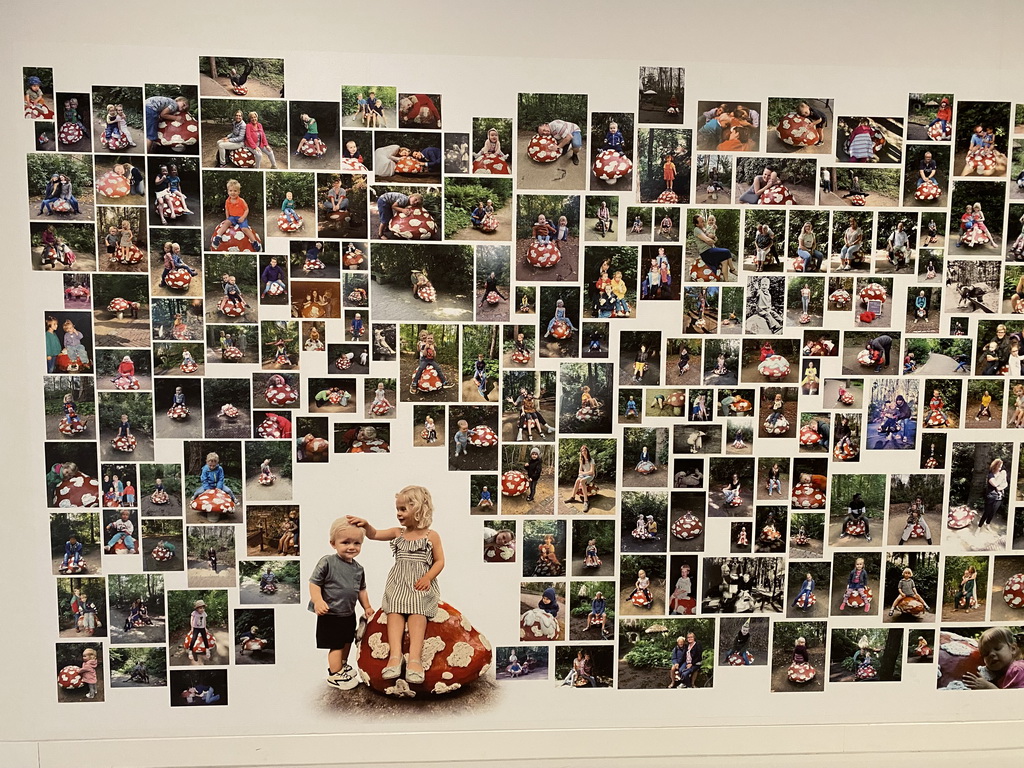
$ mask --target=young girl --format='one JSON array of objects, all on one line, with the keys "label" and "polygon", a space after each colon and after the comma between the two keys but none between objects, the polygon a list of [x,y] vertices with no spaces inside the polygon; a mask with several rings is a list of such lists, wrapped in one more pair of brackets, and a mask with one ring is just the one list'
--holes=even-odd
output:
[{"label": "young girl", "polygon": [[389,541],[395,561],[386,583],[381,608],[387,616],[387,640],[391,651],[381,677],[387,680],[398,678],[402,672],[402,636],[408,629],[409,651],[404,680],[411,684],[421,684],[425,680],[422,659],[423,643],[427,620],[436,616],[440,594],[436,579],[445,563],[441,540],[437,533],[429,528],[433,518],[433,502],[429,490],[421,486],[406,486],[395,496],[395,503],[399,526],[382,530],[377,529],[361,517],[347,516],[348,522],[365,530],[368,538],[380,541]]},{"label": "young girl", "polygon": [[809,572],[805,574],[805,578],[802,583],[801,588],[797,596],[792,603],[792,607],[802,607],[810,605],[815,586],[815,581],[812,574]]},{"label": "young girl", "polygon": [[82,342],[84,334],[77,330],[72,322],[69,318],[63,324],[62,328],[64,332],[63,343],[63,347],[69,359],[73,362],[77,361],[80,365],[89,365],[89,358],[86,349]]},{"label": "young girl", "polygon": [[279,539],[277,555],[287,555],[291,553],[293,549],[297,547],[299,531],[299,518],[297,510],[291,510],[281,527],[282,534]]},{"label": "young girl", "polygon": [[437,441],[437,434],[434,420],[431,415],[426,415],[424,421],[423,438],[429,445]]},{"label": "young girl", "polygon": [[603,563],[599,557],[596,543],[596,539],[589,539],[587,545],[585,552],[585,567],[598,567]]},{"label": "young girl", "polygon": [[891,605],[888,616],[892,617],[897,609],[900,609],[902,614],[902,604],[907,600],[911,598],[915,598],[925,605],[925,610],[930,611],[926,601],[918,592],[913,577],[913,572],[911,568],[905,567],[902,572],[902,578],[898,584],[898,595]]},{"label": "young girl", "polygon": [[371,407],[371,413],[378,415],[383,415],[388,413],[393,407],[386,397],[384,382],[379,382],[374,393],[374,398]]},{"label": "young girl", "polygon": [[855,562],[855,567],[850,573],[846,590],[839,609],[841,611],[847,607],[849,599],[857,594],[863,600],[865,613],[870,612],[872,598],[867,592],[867,587],[868,575],[865,569],[865,562],[864,558],[857,558]]},{"label": "young girl", "polygon": [[953,612],[955,612],[960,608],[965,608],[965,613],[969,613],[971,609],[977,607],[976,587],[977,571],[973,565],[969,565],[965,571],[958,589],[953,598]]},{"label": "young girl", "polygon": [[988,420],[992,420],[992,417],[990,409],[992,398],[988,390],[984,390],[980,402],[979,410],[975,417],[976,420],[980,420],[986,416]]},{"label": "young girl", "polygon": [[502,152],[498,131],[494,128],[489,128],[484,142],[479,151],[475,154],[475,159],[481,159],[488,156],[498,157],[503,160],[508,156]]},{"label": "young girl", "polygon": [[295,203],[292,191],[287,191],[281,205],[281,211],[285,218],[286,222],[298,225],[300,221],[295,209]]},{"label": "young girl", "polygon": [[712,372],[714,375],[721,376],[728,374],[728,369],[726,365],[726,359],[724,355],[720,353],[717,358],[715,367]]},{"label": "young girl", "polygon": [[667,190],[673,190],[673,185],[676,174],[676,167],[671,154],[666,154],[663,166],[663,176]]},{"label": "young girl", "polygon": [[741,485],[739,477],[737,473],[733,473],[729,483],[722,488],[724,501],[727,505],[734,506],[738,505],[740,501],[740,495]]},{"label": "young girl", "polygon": [[732,444],[732,448],[741,449],[746,447],[745,443],[743,439],[743,429],[737,429],[734,440]]},{"label": "young girl", "polygon": [[92,699],[96,698],[98,677],[97,678],[98,656],[97,651],[92,648],[85,648],[82,654],[83,662],[81,667],[82,673],[82,680],[88,686],[87,699]]},{"label": "young girl", "polygon": [[816,368],[813,363],[808,363],[805,371],[805,375],[801,382],[804,394],[814,395],[818,389],[818,378]]},{"label": "young girl", "polygon": [[653,600],[650,589],[651,580],[647,576],[646,572],[641,569],[638,573],[634,591],[631,593],[630,600],[636,605],[643,607],[649,607],[653,604]]},{"label": "young girl", "polygon": [[767,486],[768,496],[771,496],[773,492],[777,493],[781,496],[781,478],[780,480],[781,471],[779,463],[775,461],[769,471],[767,478]]},{"label": "young girl", "polygon": [[705,395],[697,395],[691,409],[691,421],[708,421],[705,401]]},{"label": "young girl", "polygon": [[559,217],[556,231],[555,242],[567,242],[569,235],[569,231],[567,217],[563,215]]},{"label": "young girl", "polygon": [[639,214],[635,216],[629,233],[643,233],[643,222],[641,217]]},{"label": "young girl", "polygon": [[1012,632],[1007,627],[992,627],[985,631],[979,639],[979,647],[984,664],[984,669],[979,669],[979,674],[965,673],[963,680],[970,689],[1001,689],[1024,688],[1024,661],[1022,657],[1020,645]]},{"label": "young girl", "polygon": [[654,471],[658,468],[651,459],[648,447],[646,445],[642,447],[638,462],[635,467],[636,471],[644,473],[649,473]]}]

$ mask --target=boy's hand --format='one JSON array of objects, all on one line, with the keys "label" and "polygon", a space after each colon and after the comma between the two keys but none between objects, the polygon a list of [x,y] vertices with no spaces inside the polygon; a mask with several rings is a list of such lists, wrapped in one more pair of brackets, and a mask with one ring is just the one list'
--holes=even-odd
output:
[{"label": "boy's hand", "polygon": [[314,600],[314,612],[318,615],[326,615],[329,611],[329,607],[327,603],[322,599]]},{"label": "boy's hand", "polygon": [[364,610],[364,615],[367,621],[371,619],[375,612],[372,606],[367,606]]},{"label": "boy's hand", "polygon": [[425,591],[429,590],[432,580],[424,576],[415,582],[414,587],[417,591]]}]

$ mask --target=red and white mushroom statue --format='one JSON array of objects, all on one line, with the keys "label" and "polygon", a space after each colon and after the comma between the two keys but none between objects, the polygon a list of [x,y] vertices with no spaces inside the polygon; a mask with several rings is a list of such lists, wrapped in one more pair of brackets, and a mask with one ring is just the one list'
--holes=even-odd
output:
[{"label": "red and white mushroom statue", "polygon": [[658,196],[655,202],[659,204],[666,205],[677,204],[679,201],[678,194],[672,190],[663,190]]},{"label": "red and white mushroom statue", "polygon": [[58,134],[58,139],[59,143],[67,145],[75,144],[82,140],[84,133],[80,125],[76,123],[65,123],[61,125]]},{"label": "red and white mushroom statue", "polygon": [[227,156],[231,164],[236,167],[243,168],[251,168],[256,166],[256,157],[252,150],[246,147],[242,147],[230,151]]},{"label": "red and white mushroom statue", "polygon": [[632,161],[624,153],[611,149],[607,149],[600,152],[595,159],[592,171],[595,177],[611,185],[616,183],[620,179],[629,176],[633,166]]},{"label": "red and white mushroom statue", "polygon": [[103,174],[96,182],[96,191],[103,196],[110,198],[120,198],[128,195],[130,191],[130,185],[128,179],[121,174],[112,170]]},{"label": "red and white mushroom statue", "polygon": [[66,565],[61,565],[58,571],[62,574],[71,574],[86,573],[88,569],[88,565],[84,558],[79,558],[78,562],[70,562]]},{"label": "red and white mushroom statue", "polygon": [[437,295],[436,290],[431,283],[428,282],[417,287],[415,293],[417,298],[427,303],[431,303],[437,301]]},{"label": "red and white mushroom statue", "polygon": [[848,197],[851,205],[859,207],[866,205],[866,197],[861,194],[853,194]]},{"label": "red and white mushroom statue", "polygon": [[327,146],[321,139],[315,138],[304,142],[301,150],[301,154],[307,157],[316,158],[322,157],[327,151]]},{"label": "red and white mushroom statue", "polygon": [[182,373],[188,374],[193,373],[197,371],[199,367],[197,363],[193,360],[183,360],[179,367]]},{"label": "red and white mushroom statue", "polygon": [[174,404],[167,410],[167,416],[174,420],[185,420],[189,415],[189,409],[185,406],[181,404]]},{"label": "red and white mushroom statue", "polygon": [[56,199],[50,206],[51,212],[58,213],[71,213],[73,209],[69,201],[64,199]]},{"label": "red and white mushroom statue", "polygon": [[795,604],[797,608],[804,609],[810,608],[816,604],[816,595],[812,592],[805,594],[800,594]]},{"label": "red and white mushroom statue", "polygon": [[101,490],[97,480],[81,472],[76,472],[60,482],[54,493],[54,504],[58,507],[64,508],[71,507],[94,507],[99,505]]},{"label": "red and white mushroom statue", "polygon": [[833,449],[833,457],[838,461],[849,461],[855,459],[857,455],[857,450],[850,443],[844,443],[841,447],[838,443]]},{"label": "red and white mushroom statue", "polygon": [[700,256],[691,264],[688,271],[690,282],[717,282],[719,278],[717,272],[706,264]]},{"label": "red and white mushroom statue", "polygon": [[182,199],[176,195],[166,195],[158,199],[156,206],[157,213],[165,218],[177,218],[186,215],[185,205]]},{"label": "red and white mushroom statue", "polygon": [[871,367],[876,365],[875,361],[869,349],[861,349],[857,355],[857,361],[861,366]]},{"label": "red and white mushroom statue", "polygon": [[123,319],[124,313],[131,310],[133,303],[121,297],[115,297],[108,303],[107,310],[115,315],[119,319]]},{"label": "red and white mushroom statue", "polygon": [[136,390],[140,389],[140,384],[138,380],[135,376],[127,375],[119,375],[113,382],[115,388],[123,391]]},{"label": "red and white mushroom statue", "polygon": [[176,290],[186,291],[190,288],[192,277],[191,273],[187,270],[183,268],[177,268],[170,271],[164,280],[165,287]]},{"label": "red and white mushroom statue", "polygon": [[742,413],[751,412],[753,408],[752,402],[741,397],[736,397],[729,406],[731,411],[737,413]]},{"label": "red and white mushroom statue", "polygon": [[360,249],[356,249],[352,251],[346,251],[343,253],[342,260],[343,266],[347,268],[355,268],[362,264],[366,260],[363,253]]},{"label": "red and white mushroom statue", "polygon": [[500,225],[498,217],[493,214],[488,213],[483,218],[479,226],[481,232],[489,234],[497,231]]},{"label": "red and white mushroom statue", "polygon": [[776,381],[781,380],[790,374],[791,367],[787,359],[780,355],[775,354],[767,356],[758,366],[758,372],[767,379]]},{"label": "red and white mushroom statue", "polygon": [[432,392],[441,389],[443,386],[442,382],[435,369],[431,366],[427,366],[422,373],[416,386],[419,391],[424,392]]},{"label": "red and white mushroom statue", "polygon": [[[211,243],[208,249],[218,252],[254,252],[253,245],[245,234],[237,227],[231,225],[221,236],[221,240],[219,244],[215,246]],[[261,242],[258,234],[254,233],[257,242]]]},{"label": "red and white mushroom statue", "polygon": [[795,200],[792,194],[784,184],[779,184],[763,191],[759,198],[760,205],[790,205],[795,204]]},{"label": "red and white mushroom statue", "polygon": [[815,445],[822,442],[822,438],[814,426],[809,424],[802,427],[799,431],[799,440],[800,444],[806,446]]},{"label": "red and white mushroom statue", "polygon": [[85,684],[81,668],[74,665],[69,665],[62,668],[58,674],[57,681],[59,686],[67,690],[81,689]]},{"label": "red and white mushroom statue", "polygon": [[928,202],[937,200],[942,195],[942,189],[935,181],[929,180],[916,187],[914,194],[914,198],[919,201]]},{"label": "red and white mushroom statue", "polygon": [[572,332],[571,328],[568,323],[562,320],[557,320],[551,330],[551,335],[558,339],[566,339],[570,337]]},{"label": "red and white mushroom statue", "polygon": [[869,587],[865,587],[862,594],[858,591],[850,591],[844,598],[848,608],[863,608],[873,600],[873,590]]},{"label": "red and white mushroom statue", "polygon": [[239,348],[234,346],[227,346],[222,351],[222,360],[226,362],[236,362],[242,360],[243,354]]},{"label": "red and white mushroom statue", "polygon": [[472,164],[472,173],[484,175],[509,175],[511,171],[510,167],[507,161],[501,157],[495,154],[486,154],[481,157],[474,160]]},{"label": "red and white mushroom statue", "polygon": [[1007,160],[1005,154],[993,149],[984,149],[967,154],[964,176],[973,173],[984,176],[1002,175],[1006,174]]},{"label": "red and white mushroom statue", "polygon": [[224,404],[221,409],[220,414],[230,419],[235,419],[240,415],[241,411],[236,407],[231,404]]},{"label": "red and white mushroom statue", "polygon": [[296,402],[298,399],[298,392],[285,381],[283,377],[279,377],[281,381],[272,380],[265,390],[264,395],[268,403],[276,407],[286,406]]},{"label": "red and white mushroom statue", "polygon": [[207,643],[201,635],[197,638],[194,647],[192,644],[192,631],[190,630],[183,641],[182,646],[186,651],[192,646],[192,652],[199,654],[206,653],[216,647],[217,643],[213,632],[206,632]]},{"label": "red and white mushroom statue", "polygon": [[979,668],[985,665],[976,639],[959,635],[947,630],[939,630],[939,651],[937,655],[938,667],[938,675],[937,688],[966,690],[963,678],[966,673],[978,674]]},{"label": "red and white mushroom statue", "polygon": [[354,353],[344,353],[336,359],[334,364],[337,369],[342,371],[347,370],[352,367],[352,361],[354,357]]},{"label": "red and white mushroom statue", "polygon": [[376,402],[372,404],[370,410],[373,415],[382,416],[387,415],[392,410],[392,406],[386,402]]},{"label": "red and white mushroom statue", "polygon": [[851,295],[847,290],[840,288],[831,293],[828,298],[830,302],[841,308],[846,307],[851,302]]},{"label": "red and white mushroom statue", "polygon": [[786,434],[790,428],[790,423],[785,417],[780,415],[773,423],[767,420],[764,422],[763,426],[766,433],[770,435],[779,435]]},{"label": "red and white mushroom statue", "polygon": [[25,103],[24,114],[25,118],[40,120],[46,120],[53,119],[55,115],[53,111],[49,106],[42,102],[31,104]]},{"label": "red and white mushroom statue", "polygon": [[229,317],[239,317],[245,314],[246,310],[245,304],[242,302],[232,302],[225,299],[222,299],[218,307],[222,314]]},{"label": "red and white mushroom statue", "polygon": [[855,678],[858,680],[867,680],[876,679],[878,675],[877,670],[869,664],[869,665],[859,667],[855,673]]},{"label": "red and white mushroom statue", "polygon": [[820,509],[825,507],[826,496],[824,489],[817,486],[813,483],[799,483],[795,485],[791,493],[791,503],[794,508],[805,509]]},{"label": "red and white mushroom statue", "polygon": [[796,147],[813,146],[820,140],[821,134],[810,119],[795,113],[788,113],[779,122],[776,128],[776,133],[783,144]]},{"label": "red and white mushroom statue", "polygon": [[492,447],[498,445],[498,437],[494,430],[490,427],[485,425],[477,425],[470,430],[469,435],[469,444],[476,447]]},{"label": "red and white mushroom statue", "polygon": [[198,143],[199,133],[199,124],[189,113],[175,115],[167,120],[161,120],[158,124],[158,142],[163,146],[178,150],[182,148],[194,146]]},{"label": "red and white mushroom statue", "polygon": [[[380,610],[371,618],[359,647],[358,664],[362,681],[377,691],[391,696],[412,698],[425,693],[440,695],[456,691],[472,683],[489,671],[492,660],[492,648],[488,639],[476,629],[461,612],[446,602],[439,602],[437,612],[427,622],[421,658],[424,674],[424,683],[410,684],[403,677],[385,681],[382,674],[390,655],[386,629],[387,615]],[[408,634],[403,634],[403,655],[408,656]]]},{"label": "red and white mushroom statue", "polygon": [[158,505],[164,505],[168,503],[170,498],[166,490],[154,490],[150,497],[151,503]]},{"label": "red and white mushroom statue", "polygon": [[389,231],[397,237],[408,240],[431,240],[438,231],[437,223],[430,213],[421,207],[410,208],[407,212],[393,217],[388,224]]},{"label": "red and white mushroom statue", "polygon": [[540,268],[547,268],[555,266],[561,258],[560,252],[557,246],[552,243],[542,243],[534,242],[530,244],[526,257],[527,260],[532,266]]},{"label": "red and white mushroom statue", "polygon": [[816,675],[816,669],[808,663],[794,662],[788,666],[787,675],[787,679],[791,682],[797,684],[806,684],[813,680]]},{"label": "red and white mushroom statue", "polygon": [[703,529],[703,523],[697,516],[689,512],[685,512],[681,517],[674,522],[671,529],[672,535],[681,540],[691,540],[702,534]]},{"label": "red and white mushroom statue", "polygon": [[531,355],[528,351],[520,350],[514,350],[511,355],[511,361],[515,363],[524,365],[529,363],[531,359]]},{"label": "red and white mushroom statue", "polygon": [[524,472],[517,470],[510,470],[503,473],[500,483],[502,495],[512,497],[520,496],[528,491],[530,485],[528,476]]},{"label": "red and white mushroom statue", "polygon": [[128,147],[130,143],[128,137],[124,134],[119,132],[112,135],[111,139],[107,139],[105,133],[100,136],[100,143],[102,147],[110,151],[119,151]]},{"label": "red and white mushroom statue", "polygon": [[501,299],[501,298],[496,291],[490,291],[485,298],[486,302],[491,305],[497,305]]},{"label": "red and white mushroom statue", "polygon": [[920,616],[926,611],[926,604],[921,598],[911,595],[905,595],[898,599],[896,603],[895,609],[910,616]]},{"label": "red and white mushroom statue", "polygon": [[256,428],[257,435],[265,439],[280,439],[282,435],[280,424],[277,419],[268,416]]},{"label": "red and white mushroom statue", "polygon": [[85,431],[87,425],[76,415],[72,417],[70,424],[66,419],[61,418],[58,424],[58,430],[65,435],[71,435],[78,434]]},{"label": "red and white mushroom statue", "polygon": [[210,513],[223,514],[231,513],[234,509],[236,505],[228,493],[218,488],[205,490],[190,501],[190,507],[194,510]]},{"label": "red and white mushroom statue", "polygon": [[856,536],[863,536],[867,530],[866,523],[863,519],[849,520],[844,526],[844,530],[847,535]]},{"label": "red and white mushroom statue", "polygon": [[970,526],[976,517],[976,513],[969,505],[956,505],[949,509],[947,520],[947,527],[954,530],[962,529]]},{"label": "red and white mushroom statue", "polygon": [[1003,599],[1009,607],[1017,609],[1024,607],[1024,573],[1017,573],[1012,576],[1005,582],[1003,590]]},{"label": "red and white mushroom statue", "polygon": [[306,460],[317,461],[324,461],[328,456],[328,452],[330,444],[327,439],[319,437],[312,437],[303,440],[303,452]]},{"label": "red and white mushroom statue", "polygon": [[258,477],[258,484],[265,486],[269,486],[273,484],[276,480],[276,476],[272,473],[262,473],[262,471]]},{"label": "red and white mushroom statue", "polygon": [[127,265],[132,265],[141,263],[145,257],[144,251],[135,244],[125,247],[119,247],[112,256],[112,260],[119,263]]},{"label": "red and white mushroom statue", "polygon": [[561,153],[556,140],[549,136],[540,136],[539,134],[534,136],[529,142],[527,148],[527,156],[532,160],[539,163],[549,163],[561,158]]},{"label": "red and white mushroom statue", "polygon": [[728,664],[732,666],[745,666],[753,663],[755,657],[749,651],[731,651],[727,657]]},{"label": "red and white mushroom statue", "polygon": [[561,636],[562,628],[558,620],[539,607],[528,610],[522,614],[520,621],[520,640],[543,641],[557,640]]},{"label": "red and white mushroom statue", "polygon": [[339,167],[342,172],[365,172],[368,170],[364,163],[356,158],[341,158],[339,162]]},{"label": "red and white mushroom statue", "polygon": [[949,121],[946,121],[946,127],[944,131],[941,122],[937,122],[927,128],[928,137],[934,141],[944,141],[950,139],[952,134]]},{"label": "red and white mushroom statue", "polygon": [[114,449],[121,452],[129,453],[134,451],[137,446],[137,439],[132,435],[125,436],[119,435],[111,440],[111,444]]},{"label": "red and white mushroom statue", "polygon": [[425,167],[423,163],[415,158],[410,156],[402,156],[394,164],[394,174],[417,175],[425,172]]},{"label": "red and white mushroom statue", "polygon": [[373,437],[354,441],[351,446],[350,453],[389,453],[390,449],[389,444],[381,438]]},{"label": "red and white mushroom statue", "polygon": [[296,232],[303,226],[303,218],[297,212],[294,219],[290,219],[283,211],[277,218],[277,226],[280,231],[287,233]]},{"label": "red and white mushroom statue", "polygon": [[876,300],[884,303],[887,299],[887,291],[885,287],[876,282],[871,282],[859,290],[859,297],[862,302],[866,302],[870,300]]}]

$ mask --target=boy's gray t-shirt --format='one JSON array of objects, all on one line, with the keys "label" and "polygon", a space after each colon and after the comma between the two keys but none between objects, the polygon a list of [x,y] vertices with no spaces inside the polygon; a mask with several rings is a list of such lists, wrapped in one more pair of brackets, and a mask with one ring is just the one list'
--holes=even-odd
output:
[{"label": "boy's gray t-shirt", "polygon": [[[366,589],[365,575],[363,567],[354,561],[347,562],[335,553],[322,557],[315,568],[309,580],[310,584],[320,585],[323,598],[329,607],[329,614],[344,616],[354,616],[359,592]],[[313,611],[313,603],[311,599],[307,608]]]}]

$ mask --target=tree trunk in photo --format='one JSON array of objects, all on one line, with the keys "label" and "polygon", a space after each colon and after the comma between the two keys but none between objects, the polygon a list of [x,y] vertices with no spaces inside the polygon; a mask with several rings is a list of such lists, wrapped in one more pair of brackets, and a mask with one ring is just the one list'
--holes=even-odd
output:
[{"label": "tree trunk in photo", "polygon": [[894,676],[896,665],[902,651],[902,638],[903,634],[902,630],[891,630],[887,633],[886,642],[881,654],[881,659],[879,667],[879,677],[883,680],[892,680]]},{"label": "tree trunk in photo", "polygon": [[488,359],[495,359],[495,348],[497,343],[499,332],[497,324],[492,324],[490,330],[490,338],[488,352]]},{"label": "tree trunk in photo", "polygon": [[210,74],[211,78],[216,79],[217,77],[217,70],[216,57],[211,56],[209,58]]}]

